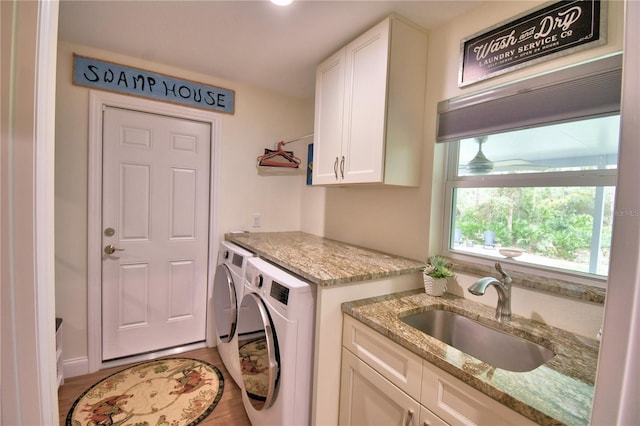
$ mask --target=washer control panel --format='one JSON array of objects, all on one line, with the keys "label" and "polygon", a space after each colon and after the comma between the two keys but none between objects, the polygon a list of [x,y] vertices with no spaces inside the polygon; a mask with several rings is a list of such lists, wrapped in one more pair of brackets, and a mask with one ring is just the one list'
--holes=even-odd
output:
[{"label": "washer control panel", "polygon": [[272,281],[271,289],[270,292],[270,296],[277,300],[284,305],[288,304],[289,293],[289,289],[276,281]]}]

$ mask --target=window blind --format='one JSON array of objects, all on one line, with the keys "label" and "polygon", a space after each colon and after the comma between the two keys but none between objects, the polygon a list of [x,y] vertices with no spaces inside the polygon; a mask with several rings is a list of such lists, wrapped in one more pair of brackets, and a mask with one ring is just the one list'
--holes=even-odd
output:
[{"label": "window blind", "polygon": [[622,69],[622,54],[616,55],[589,62],[471,95],[442,101],[438,105],[436,142],[447,142],[467,138],[593,117],[616,114],[620,112]]}]

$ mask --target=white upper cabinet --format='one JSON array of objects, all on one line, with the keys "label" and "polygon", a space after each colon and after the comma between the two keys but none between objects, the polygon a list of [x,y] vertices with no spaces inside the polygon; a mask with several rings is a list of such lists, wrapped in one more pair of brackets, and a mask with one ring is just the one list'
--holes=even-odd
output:
[{"label": "white upper cabinet", "polygon": [[314,185],[369,183],[408,186],[419,186],[424,114],[424,101],[426,77],[427,35],[422,29],[396,16],[391,16],[372,28],[324,61],[317,67],[315,113],[313,181]]},{"label": "white upper cabinet", "polygon": [[324,184],[337,182],[338,177],[339,157],[341,153],[342,133],[342,124],[345,74],[344,70],[345,59],[344,48],[327,59],[317,68],[316,77],[316,91],[314,133],[313,173],[312,184]]}]

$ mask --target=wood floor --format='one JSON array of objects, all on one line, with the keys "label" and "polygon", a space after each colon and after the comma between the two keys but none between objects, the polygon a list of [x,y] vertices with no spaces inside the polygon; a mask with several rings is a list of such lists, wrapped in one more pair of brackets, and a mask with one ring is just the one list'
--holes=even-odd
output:
[{"label": "wood floor", "polygon": [[[215,366],[222,372],[224,379],[224,387],[223,396],[214,410],[200,425],[206,426],[219,425],[242,426],[250,426],[251,424],[247,416],[242,403],[241,391],[229,374],[221,360],[216,348],[204,348],[176,355],[205,361]],[[64,385],[60,387],[59,394],[60,425],[65,425],[66,417],[72,405],[81,393],[101,379],[128,366],[119,366],[86,375],[65,379]]]}]

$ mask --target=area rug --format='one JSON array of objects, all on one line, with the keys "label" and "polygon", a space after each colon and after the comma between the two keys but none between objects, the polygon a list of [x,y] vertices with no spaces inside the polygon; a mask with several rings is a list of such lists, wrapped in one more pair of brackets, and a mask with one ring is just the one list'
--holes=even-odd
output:
[{"label": "area rug", "polygon": [[160,425],[173,426],[196,425],[211,413],[218,403],[224,390],[224,382],[222,374],[215,366],[199,360],[184,358],[167,358],[140,363],[120,371],[100,381],[87,390],[75,401],[66,418],[66,426],[91,426],[100,425],[123,426],[153,426]]},{"label": "area rug", "polygon": [[268,393],[268,373],[269,364],[266,341],[263,337],[258,339],[239,344],[239,353],[243,383],[248,396],[256,400],[265,401]]}]

